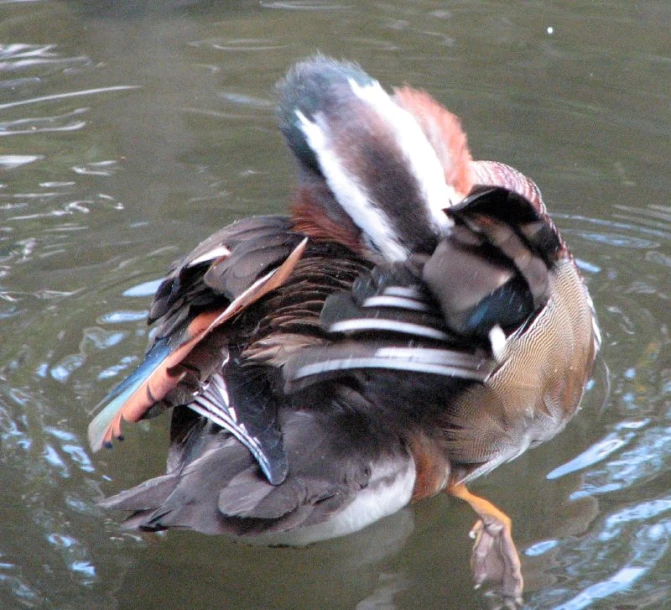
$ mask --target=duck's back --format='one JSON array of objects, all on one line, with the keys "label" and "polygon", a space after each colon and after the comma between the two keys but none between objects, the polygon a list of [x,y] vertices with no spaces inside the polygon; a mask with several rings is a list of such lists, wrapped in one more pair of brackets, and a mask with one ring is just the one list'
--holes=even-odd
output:
[{"label": "duck's back", "polygon": [[[534,182],[502,164],[472,161],[457,119],[425,94],[405,88],[390,96],[357,66],[317,57],[295,66],[280,86],[280,126],[299,164],[299,182],[291,217],[260,217],[239,221],[208,238],[174,268],[158,290],[149,318],[159,328],[143,364],[106,399],[89,432],[95,450],[121,435],[121,420],[135,421],[172,409],[171,443],[166,474],[103,501],[104,506],[130,511],[128,527],[155,530],[177,527],[241,536],[267,543],[302,544],[355,531],[409,503],[445,490],[466,499],[462,484],[559,432],[577,408],[599,343],[592,305],[571,255],[548,216]],[[506,557],[513,596],[522,591],[518,558],[509,544]],[[499,517],[484,502],[471,502],[485,522]],[[479,553],[485,564],[496,553]]]}]

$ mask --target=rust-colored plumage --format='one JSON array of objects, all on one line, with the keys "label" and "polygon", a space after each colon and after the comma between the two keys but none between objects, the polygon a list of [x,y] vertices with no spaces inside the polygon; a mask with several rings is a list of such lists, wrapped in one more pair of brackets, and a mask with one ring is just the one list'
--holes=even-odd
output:
[{"label": "rust-colored plumage", "polygon": [[[415,118],[434,149],[444,169],[446,183],[452,186],[463,197],[467,195],[475,183],[472,176],[471,155],[468,147],[466,135],[463,130],[459,119],[435,101],[428,93],[407,87],[395,89],[394,99]],[[500,184],[495,181],[484,181],[477,184]]]}]

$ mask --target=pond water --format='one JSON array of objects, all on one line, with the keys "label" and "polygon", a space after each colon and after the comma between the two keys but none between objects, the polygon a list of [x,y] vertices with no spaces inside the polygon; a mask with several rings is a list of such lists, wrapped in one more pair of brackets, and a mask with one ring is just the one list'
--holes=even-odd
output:
[{"label": "pond water", "polygon": [[534,177],[586,276],[605,334],[602,355],[581,412],[560,436],[473,485],[512,516],[524,566],[527,608],[671,608],[671,170],[671,4],[666,0],[596,2],[398,1],[361,3],[337,0],[226,2],[104,0],[2,2],[0,9],[0,607],[60,609],[120,608],[345,609],[487,608],[492,602],[472,586],[469,567],[471,511],[460,502],[441,496],[401,512],[353,536],[299,550],[252,548],[184,531],[147,537],[122,532],[118,517],[95,507],[98,499],[160,472],[164,465],[167,420],[127,428],[127,443],[93,457],[85,441],[91,409],[136,363],[147,342],[146,316],[150,293],[170,262],[217,228],[245,215],[282,211],[289,197],[295,169],[275,126],[272,86],[292,62],[316,51],[356,60],[386,85],[410,84],[427,90],[462,117],[475,157],[504,161]]}]

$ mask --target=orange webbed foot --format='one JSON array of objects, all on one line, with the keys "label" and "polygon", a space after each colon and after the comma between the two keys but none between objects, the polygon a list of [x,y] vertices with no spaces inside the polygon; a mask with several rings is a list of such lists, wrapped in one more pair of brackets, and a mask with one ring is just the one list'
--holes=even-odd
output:
[{"label": "orange webbed foot", "polygon": [[467,502],[480,517],[469,535],[475,539],[471,559],[471,564],[476,588],[486,582],[493,583],[505,599],[507,608],[515,608],[522,604],[523,581],[520,558],[512,537],[512,521],[507,515],[487,500],[471,493],[462,482],[448,486],[448,493]]}]

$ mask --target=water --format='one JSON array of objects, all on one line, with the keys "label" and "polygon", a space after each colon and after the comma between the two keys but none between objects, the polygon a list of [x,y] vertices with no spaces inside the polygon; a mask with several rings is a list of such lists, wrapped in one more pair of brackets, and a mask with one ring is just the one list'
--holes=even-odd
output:
[{"label": "water", "polygon": [[671,5],[662,0],[605,3],[407,2],[363,3],[311,0],[280,2],[125,2],[45,1],[0,3],[0,479],[0,607],[61,609],[118,608],[331,608],[488,608],[488,599],[472,589],[468,564],[472,512],[459,502],[441,496],[400,513],[356,535],[301,550],[251,548],[187,532],[144,537],[121,532],[116,517],[95,508],[96,499],[158,473],[163,468],[167,422],[157,420],[128,429],[126,444],[92,457],[84,440],[91,408],[136,362],[148,339],[144,319],[152,290],[170,262],[213,230],[243,215],[283,211],[293,181],[293,166],[274,125],[272,85],[292,62],[317,50],[356,60],[387,85],[408,83],[427,90],[462,117],[475,156],[508,162],[535,178],[587,278],[604,330],[603,356],[581,412],[560,437],[499,470],[473,487],[512,515],[527,583],[527,608],[671,608],[671,363],[668,315],[671,292],[671,96]]}]

